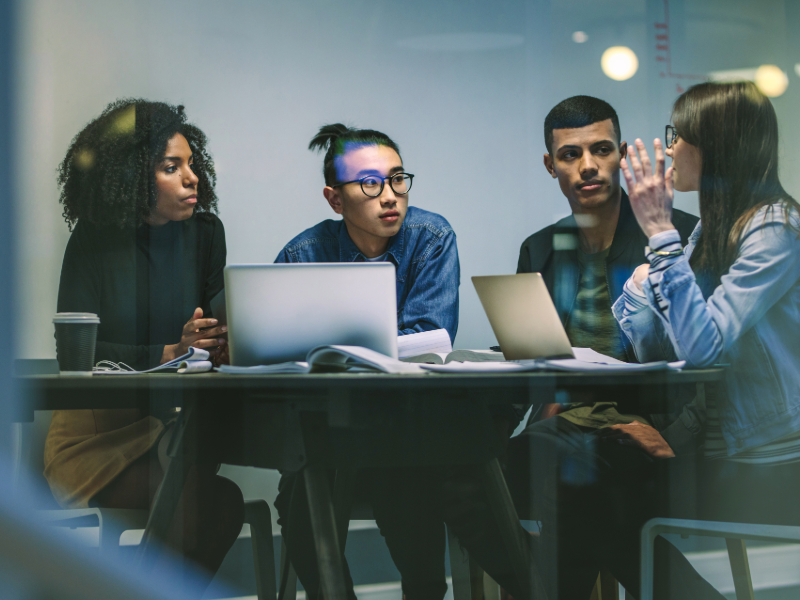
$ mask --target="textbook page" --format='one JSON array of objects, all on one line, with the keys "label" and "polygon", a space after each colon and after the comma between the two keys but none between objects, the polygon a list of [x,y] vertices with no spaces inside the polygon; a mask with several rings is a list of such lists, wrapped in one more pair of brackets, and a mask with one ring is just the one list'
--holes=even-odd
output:
[{"label": "textbook page", "polygon": [[222,373],[233,374],[299,374],[314,373],[378,371],[391,374],[415,374],[426,373],[416,364],[404,363],[364,347],[331,345],[314,348],[307,354],[307,361],[289,362],[267,365],[245,367],[225,365],[220,366],[217,370]]},{"label": "textbook page", "polygon": [[401,359],[428,353],[441,354],[443,358],[452,351],[452,346],[448,332],[445,328],[413,334],[398,336],[398,358]]},{"label": "textbook page", "polygon": [[365,366],[388,374],[416,374],[425,373],[419,364],[402,362],[367,348],[356,346],[332,345],[319,347],[310,351],[307,358],[311,372],[316,372],[328,370],[348,370],[352,367],[360,367]]},{"label": "textbook page", "polygon": [[489,350],[471,350],[461,349],[452,351],[448,354],[444,353],[434,353],[430,352],[405,358],[399,359],[404,362],[415,363],[444,364],[455,361],[460,362],[475,362],[498,361],[506,361],[502,353]]},{"label": "textbook page", "polygon": [[296,362],[287,362],[268,365],[248,366],[242,366],[222,365],[217,368],[217,371],[229,374],[301,374],[308,373],[310,369],[307,362],[298,361]]}]

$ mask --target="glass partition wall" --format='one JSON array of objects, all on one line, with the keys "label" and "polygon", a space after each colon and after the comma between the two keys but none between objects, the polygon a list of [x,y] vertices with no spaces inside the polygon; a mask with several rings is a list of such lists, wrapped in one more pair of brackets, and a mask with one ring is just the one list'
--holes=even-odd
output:
[{"label": "glass partition wall", "polygon": [[[675,101],[695,84],[752,81],[777,114],[779,177],[787,195],[800,195],[797,103],[800,93],[800,5],[788,0],[561,0],[455,1],[390,3],[383,1],[240,2],[110,3],[97,0],[31,0],[0,5],[13,16],[0,20],[10,35],[2,35],[0,103],[0,194],[7,216],[0,242],[5,250],[5,289],[0,300],[11,325],[0,380],[9,400],[3,403],[2,463],[34,485],[38,510],[59,508],[43,477],[43,444],[52,413],[37,410],[35,422],[13,423],[36,391],[12,377],[12,359],[55,359],[54,325],[67,246],[78,214],[60,202],[59,168],[78,133],[116,99],[143,99],[176,105],[206,135],[205,149],[213,161],[218,218],[224,225],[228,264],[270,263],[294,236],[324,219],[339,219],[323,195],[323,156],[307,149],[321,125],[337,123],[386,133],[399,147],[404,169],[415,175],[411,205],[443,216],[456,234],[460,266],[459,323],[454,349],[486,349],[499,344],[471,282],[472,276],[512,274],[522,267],[520,248],[529,236],[581,210],[570,186],[593,175],[566,176],[568,158],[546,147],[545,118],[560,101],[582,95],[603,99],[617,112],[619,143],[641,139],[652,157],[654,139],[680,144],[682,130],[671,114]],[[663,385],[658,406],[639,410],[625,404],[626,394],[647,396],[646,388],[615,387],[603,393],[575,385],[544,392],[532,382],[526,399],[511,398],[523,413],[533,401],[532,425],[545,393],[552,404],[590,406],[599,401],[620,402],[620,413],[635,415],[647,410],[644,421],[660,430],[681,419],[697,439],[690,474],[659,456],[650,475],[663,516],[700,492],[709,410],[696,422],[680,408],[712,388],[712,437],[720,459],[739,441],[749,446],[744,430],[767,428],[767,414],[743,412],[729,418],[724,384]],[[392,583],[399,598],[400,576],[372,520],[363,520],[350,532],[347,556],[358,596],[370,597],[370,586]],[[756,598],[793,598],[800,586],[797,547],[765,541],[747,543]],[[720,538],[666,536],[715,590],[732,598],[734,587],[724,543]],[[752,342],[768,353],[772,379],[791,387],[790,360],[773,356],[770,337],[798,327],[789,284],[750,321],[743,317],[756,301],[749,297],[732,309],[747,331],[781,298],[786,301],[785,321]],[[255,594],[246,529],[226,558],[208,594]],[[280,476],[276,470],[223,464],[219,474],[235,482],[247,500],[274,502]],[[561,237],[529,252],[587,252],[581,216],[570,224],[576,237]],[[163,425],[176,417],[159,411],[173,401],[139,388],[142,409]],[[674,209],[700,217],[698,185],[674,193]],[[553,269],[553,278],[579,282],[587,263],[554,267],[543,260],[537,270]],[[606,304],[615,302],[627,277],[607,272]],[[776,437],[788,443],[783,473],[792,472],[792,429],[775,425]],[[553,297],[570,337],[582,317]],[[770,494],[795,495],[792,479],[764,484]],[[105,155],[76,152],[86,168],[109,164]],[[123,550],[133,557],[141,531],[123,535]],[[526,528],[539,529],[542,517],[520,513]],[[78,533],[68,543],[92,547],[98,540]],[[123,257],[104,261],[109,273],[126,268]],[[591,340],[600,335],[600,321],[583,321]],[[786,417],[791,422],[792,398],[779,395]],[[684,246],[695,222],[686,220],[681,235]],[[741,397],[764,396],[758,382]],[[274,539],[281,539],[276,510],[272,508]],[[674,410],[669,422],[647,416]],[[539,486],[529,481],[508,482],[514,497],[515,486]],[[611,511],[591,519],[627,519]],[[628,350],[617,358],[638,359],[628,341]],[[331,420],[354,418],[349,408]],[[605,306],[606,326],[617,326]],[[558,159],[548,172],[546,153]],[[616,172],[623,190],[630,191],[623,175]],[[737,421],[739,437],[724,422]],[[508,469],[508,451],[503,450],[500,462]],[[779,276],[798,279],[797,268]],[[693,482],[689,490],[678,485],[687,477]],[[244,410],[233,419],[254,418]],[[717,362],[732,363],[724,351]],[[512,417],[510,429],[523,429]],[[249,445],[237,439],[237,452]]]}]

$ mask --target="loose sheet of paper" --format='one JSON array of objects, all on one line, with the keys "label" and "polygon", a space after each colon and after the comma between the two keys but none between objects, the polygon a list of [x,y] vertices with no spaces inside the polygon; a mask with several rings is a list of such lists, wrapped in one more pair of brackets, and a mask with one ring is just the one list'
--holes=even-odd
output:
[{"label": "loose sheet of paper", "polygon": [[582,348],[574,347],[572,348],[575,359],[584,362],[604,364],[613,364],[622,365],[631,364],[597,352],[590,348]]},{"label": "loose sheet of paper", "polygon": [[413,334],[398,336],[398,358],[401,359],[428,353],[440,353],[446,355],[452,351],[452,346],[448,332],[445,328]]}]

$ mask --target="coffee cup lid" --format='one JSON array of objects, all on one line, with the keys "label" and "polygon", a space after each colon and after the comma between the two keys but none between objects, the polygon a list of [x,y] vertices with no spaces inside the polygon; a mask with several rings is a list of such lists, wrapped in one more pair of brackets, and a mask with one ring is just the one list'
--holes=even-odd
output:
[{"label": "coffee cup lid", "polygon": [[96,313],[74,312],[62,312],[56,314],[53,319],[53,323],[72,323],[95,324],[99,324],[100,320]]}]

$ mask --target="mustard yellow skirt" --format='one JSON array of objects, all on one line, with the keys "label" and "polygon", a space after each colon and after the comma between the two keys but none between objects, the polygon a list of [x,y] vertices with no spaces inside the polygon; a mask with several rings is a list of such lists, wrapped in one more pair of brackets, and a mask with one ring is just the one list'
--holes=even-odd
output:
[{"label": "mustard yellow skirt", "polygon": [[44,460],[44,475],[56,500],[63,508],[87,508],[90,500],[135,461],[149,451],[158,441],[166,428],[159,418],[145,415],[140,410],[102,409],[98,410],[68,410],[54,411],[45,445]]}]

